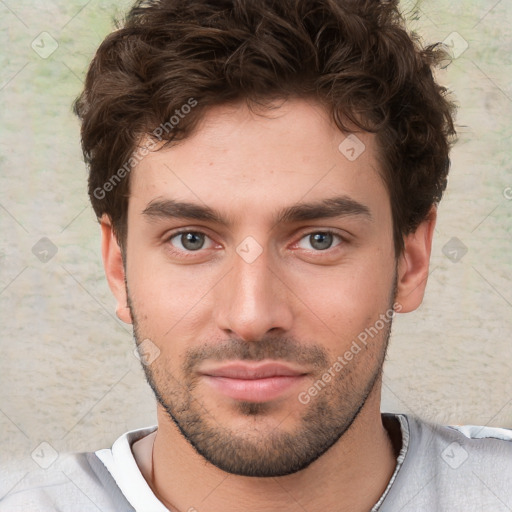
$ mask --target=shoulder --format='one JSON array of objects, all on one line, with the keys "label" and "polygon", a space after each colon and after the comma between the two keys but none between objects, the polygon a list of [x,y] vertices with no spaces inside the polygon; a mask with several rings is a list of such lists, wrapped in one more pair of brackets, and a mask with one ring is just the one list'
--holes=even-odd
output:
[{"label": "shoulder", "polygon": [[423,456],[430,455],[443,462],[451,469],[456,469],[455,466],[461,467],[467,463],[468,467],[475,467],[479,464],[490,463],[489,469],[496,468],[497,462],[502,464],[502,469],[506,468],[512,471],[512,430],[501,428],[495,428],[483,426],[446,426],[430,423],[411,416],[407,416],[412,441],[411,450],[420,452]]},{"label": "shoulder", "polygon": [[4,496],[0,498],[0,512],[54,512],[68,510],[78,510],[85,512],[102,510],[102,512],[129,512],[134,510],[130,507],[116,501],[117,488],[109,488],[103,479],[102,471],[106,471],[102,464],[93,453],[80,453],[76,454],[68,454],[60,461],[48,469],[29,472]]},{"label": "shoulder", "polygon": [[439,512],[458,510],[469,512],[488,510],[495,512],[506,512],[512,510],[512,431],[507,429],[473,426],[454,427],[434,424],[409,415],[398,415],[403,437],[402,464],[396,476],[388,496],[379,512],[395,509],[418,512],[435,510]]}]

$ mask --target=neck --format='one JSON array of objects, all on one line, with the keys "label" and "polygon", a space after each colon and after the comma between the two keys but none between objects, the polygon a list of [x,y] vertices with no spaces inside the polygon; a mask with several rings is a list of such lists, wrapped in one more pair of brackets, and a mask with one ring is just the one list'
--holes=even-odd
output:
[{"label": "neck", "polygon": [[[376,503],[384,491],[396,467],[396,456],[380,415],[380,388],[369,396],[363,408],[349,430],[324,454],[307,468],[291,475],[273,478],[256,478],[229,474],[206,462],[185,439],[163,411],[158,411],[159,428],[155,435],[139,441],[139,446],[134,446],[134,454],[144,476],[158,498],[173,512],[184,512],[206,509],[210,512],[233,512],[245,509],[262,512],[307,510],[311,512],[330,510],[340,512],[366,512]],[[152,464],[148,459],[144,460],[143,452],[149,453],[152,449],[153,455]]]}]

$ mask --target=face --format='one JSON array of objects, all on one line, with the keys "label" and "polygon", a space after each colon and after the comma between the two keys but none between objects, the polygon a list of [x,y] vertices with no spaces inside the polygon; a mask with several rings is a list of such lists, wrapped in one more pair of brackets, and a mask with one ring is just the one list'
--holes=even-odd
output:
[{"label": "face", "polygon": [[202,456],[225,472],[249,476],[275,476],[293,473],[310,465],[346,432],[378,383],[390,329],[397,274],[389,196],[379,173],[379,157],[373,134],[358,134],[357,147],[340,132],[318,104],[294,99],[263,115],[249,111],[244,105],[211,108],[193,135],[168,149],[151,153],[132,171],[126,249],[127,298],[138,345],[159,357],[150,357],[144,367],[161,409]]}]

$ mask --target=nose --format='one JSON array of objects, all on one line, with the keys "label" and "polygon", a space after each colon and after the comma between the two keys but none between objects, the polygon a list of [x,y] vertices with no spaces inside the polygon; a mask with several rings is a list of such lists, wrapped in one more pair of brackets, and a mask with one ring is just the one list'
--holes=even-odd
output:
[{"label": "nose", "polygon": [[228,334],[233,335],[248,342],[260,340],[268,332],[286,331],[290,330],[292,325],[291,292],[277,270],[271,266],[267,255],[265,251],[254,261],[248,262],[235,253],[233,268],[216,288],[215,307],[215,317],[218,327]]}]

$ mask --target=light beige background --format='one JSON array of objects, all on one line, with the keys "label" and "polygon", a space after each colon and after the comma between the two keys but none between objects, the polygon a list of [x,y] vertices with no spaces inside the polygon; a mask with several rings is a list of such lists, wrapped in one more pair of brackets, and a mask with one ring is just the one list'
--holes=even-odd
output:
[{"label": "light beige background", "polygon": [[[1,0],[0,9],[1,64],[0,69],[1,132],[0,147],[0,460],[17,459],[25,468],[37,467],[30,454],[44,441],[57,452],[91,450],[109,446],[123,431],[155,423],[154,401],[133,353],[131,330],[115,318],[113,300],[106,284],[100,260],[99,230],[86,196],[86,173],[79,147],[79,126],[71,112],[71,103],[81,89],[85,68],[103,37],[112,29],[111,19],[131,2],[67,0]],[[455,91],[460,107],[457,121],[460,139],[455,151],[448,191],[441,205],[426,299],[416,313],[397,316],[385,373],[383,409],[417,414],[425,418],[444,423],[492,425],[512,428],[512,221],[512,122],[512,8],[508,1],[474,1],[426,0],[402,3],[411,28],[417,30],[427,42],[454,40],[456,58],[441,75],[442,82]],[[59,251],[45,264],[31,250],[42,237],[48,237]],[[443,254],[443,248],[454,236],[467,247],[467,253],[456,264]],[[16,484],[16,474],[2,477],[0,496]],[[44,59],[37,53],[51,50],[51,39],[40,32],[47,32],[59,47]]]}]

